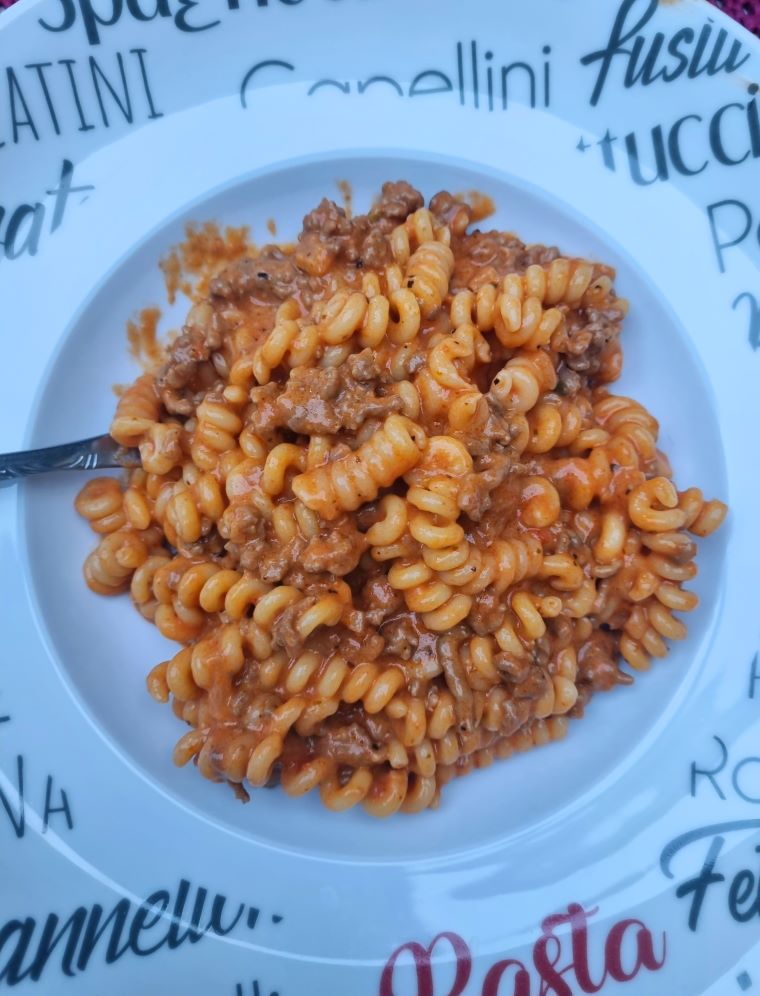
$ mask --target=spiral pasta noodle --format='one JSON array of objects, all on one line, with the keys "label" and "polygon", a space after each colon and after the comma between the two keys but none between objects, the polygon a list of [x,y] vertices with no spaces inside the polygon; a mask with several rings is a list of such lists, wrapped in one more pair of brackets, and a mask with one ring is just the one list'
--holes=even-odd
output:
[{"label": "spiral pasta noodle", "polygon": [[562,739],[593,694],[630,682],[688,634],[681,614],[696,610],[699,599],[686,587],[696,574],[697,541],[719,529],[728,509],[693,486],[680,491],[658,446],[659,423],[640,403],[609,391],[621,368],[620,332],[628,304],[615,294],[613,270],[496,232],[471,231],[469,205],[442,191],[426,207],[420,194],[401,181],[387,185],[368,215],[351,218],[326,200],[307,216],[297,244],[238,259],[210,281],[157,374],[143,375],[122,395],[110,430],[118,444],[140,450],[140,465],[124,479],[98,477],[85,484],[74,505],[99,541],[84,563],[85,581],[97,595],[129,594],[139,613],[178,647],[147,674],[148,691],[190,727],[175,744],[174,761],[234,787],[237,794],[277,783],[292,798],[313,791],[336,813],[359,806],[375,818],[436,807],[448,782],[523,751]]}]

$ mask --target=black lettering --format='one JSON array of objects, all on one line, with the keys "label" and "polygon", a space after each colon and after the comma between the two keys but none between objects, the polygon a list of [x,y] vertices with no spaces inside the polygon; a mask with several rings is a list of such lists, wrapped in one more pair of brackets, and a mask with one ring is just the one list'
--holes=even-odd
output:
[{"label": "black lettering", "polygon": [[699,168],[691,168],[687,166],[683,158],[681,143],[681,130],[686,121],[694,121],[701,123],[703,119],[699,114],[688,114],[679,119],[672,127],[668,136],[668,149],[671,161],[677,172],[683,175],[694,176],[704,171],[708,165],[707,158]]},{"label": "black lettering", "polygon": [[74,170],[73,164],[68,160],[63,160],[60,179],[58,187],[51,190],[46,191],[47,195],[56,197],[51,225],[51,233],[56,231],[62,222],[65,212],[69,197],[75,193],[85,193],[96,189],[91,185],[72,186],[72,181]]},{"label": "black lettering", "polygon": [[49,825],[50,816],[56,813],[64,813],[69,830],[73,829],[73,822],[66,792],[61,788],[60,793],[61,805],[54,807],[51,800],[52,792],[53,778],[49,775],[47,779],[42,833],[46,833]]},{"label": "black lettering", "polygon": [[131,925],[129,935],[129,946],[134,953],[139,956],[148,956],[161,948],[168,940],[168,934],[162,937],[149,947],[142,947],[140,943],[140,933],[152,929],[164,916],[170,902],[170,895],[164,889],[151,894],[139,908],[136,912]]},{"label": "black lettering", "polygon": [[206,896],[206,889],[201,889],[196,896],[190,927],[183,934],[179,933],[185,904],[190,888],[190,883],[183,878],[180,883],[172,914],[171,923],[167,939],[169,948],[173,950],[180,946],[187,940],[193,945],[203,937],[204,931],[199,928]]},{"label": "black lettering", "polygon": [[[691,78],[695,78],[707,71],[708,65],[706,64],[700,67],[699,63],[703,55],[712,32],[712,26],[706,23],[701,30],[696,44],[687,75]],[[721,33],[725,36],[725,31]]]},{"label": "black lettering", "polygon": [[[755,654],[750,665],[749,672],[749,697],[754,700],[755,694],[755,685],[760,678],[760,672],[757,668],[760,656],[760,654]],[[760,319],[760,309],[754,297],[750,296],[755,306],[754,309]],[[734,308],[736,308],[737,302],[746,295],[743,294],[734,301]]]},{"label": "black lettering", "polygon": [[66,59],[64,60],[59,60],[59,64],[63,65],[66,67],[74,99],[80,122],[79,131],[85,132],[94,129],[94,125],[88,123],[85,118],[73,70],[74,60]]},{"label": "black lettering", "polygon": [[76,16],[76,11],[75,0],[59,0],[62,12],[62,19],[60,25],[52,25],[40,18],[37,23],[46,30],[52,32],[61,32],[69,30],[75,22]]},{"label": "black lettering", "polygon": [[307,94],[308,96],[312,96],[315,92],[323,87],[332,86],[340,90],[344,93],[350,93],[350,83],[347,81],[342,83],[333,79],[322,79],[311,86]]},{"label": "black lettering", "polygon": [[237,912],[234,916],[231,923],[225,927],[222,923],[222,917],[227,899],[220,895],[216,895],[212,904],[212,908],[208,924],[206,930],[221,936],[225,936],[230,933],[239,921],[243,914],[245,908],[244,904],[240,904]]},{"label": "black lettering", "polygon": [[726,797],[716,780],[715,775],[719,774],[726,765],[728,758],[728,749],[722,740],[718,736],[713,736],[721,751],[721,758],[717,766],[711,769],[701,769],[697,767],[696,762],[691,763],[691,793],[692,797],[696,797],[697,779],[701,777],[706,777],[721,800],[725,801]]},{"label": "black lettering", "polygon": [[464,79],[463,56],[463,46],[461,42],[458,42],[456,47],[457,49],[458,85],[459,85],[460,105],[464,106],[465,100]]},{"label": "black lettering", "polygon": [[87,918],[87,911],[85,907],[78,907],[57,932],[59,917],[54,914],[48,914],[34,959],[27,973],[33,981],[38,981],[56,947],[62,939],[67,938],[61,962],[61,969],[64,975],[71,977],[75,974],[72,964],[84,925]]},{"label": "black lettering", "polygon": [[105,959],[107,964],[113,963],[125,953],[129,946],[126,942],[120,949],[119,944],[126,921],[131,909],[130,900],[122,899],[115,906],[102,923],[100,923],[104,908],[99,903],[92,906],[83,934],[76,967],[81,971],[86,969],[94,950],[102,936],[111,928]]},{"label": "black lettering", "polygon": [[[760,116],[758,112],[757,100],[753,97],[749,102],[747,106],[747,114],[751,144],[753,158],[760,158]],[[750,88],[750,93],[756,93],[757,91]]]},{"label": "black lettering", "polygon": [[[2,788],[0,788],[0,800],[13,827],[16,837],[20,839],[24,836],[25,830],[24,773],[24,761],[22,755],[17,755],[17,777],[18,815],[15,814]],[[6,253],[10,240],[6,236]]]},{"label": "black lettering", "polygon": [[[629,69],[625,77],[624,85],[629,88],[641,80],[643,85],[648,85],[664,76],[664,68],[656,72],[656,66],[666,37],[659,31],[654,37],[651,43],[647,54],[643,61],[640,71],[636,73],[635,69],[637,58],[632,58],[629,63]],[[637,39],[637,43],[642,40],[644,39]]]},{"label": "black lettering", "polygon": [[[38,252],[45,212],[44,206],[39,202],[34,205],[22,205],[16,209],[10,218],[6,232],[5,243],[5,252],[8,259],[15,260],[25,253],[34,257]],[[19,238],[26,221],[29,221],[23,239]]]},{"label": "black lettering", "polygon": [[[742,301],[747,300],[750,312],[750,320],[748,332],[748,340],[753,351],[760,349],[760,302],[751,292],[742,292],[734,301],[732,306],[734,311]],[[757,671],[758,655],[753,658],[750,680],[750,691],[749,698],[753,700],[755,683],[760,677],[760,672]]]},{"label": "black lettering", "polygon": [[738,57],[741,53],[743,46],[740,41],[734,40],[728,55],[721,64],[719,59],[725,43],[729,36],[725,29],[721,29],[719,33],[710,56],[704,68],[711,77],[724,70],[728,75],[735,71],[749,59],[749,52],[738,62]]},{"label": "black lettering", "polygon": [[692,28],[682,28],[673,35],[668,44],[668,53],[676,58],[676,64],[670,72],[663,72],[663,79],[667,82],[671,82],[677,78],[687,69],[689,62],[689,57],[681,51],[681,46],[683,42],[689,45],[693,43],[695,34]]},{"label": "black lettering", "polygon": [[24,68],[36,71],[41,89],[44,97],[50,118],[52,124],[56,135],[60,135],[61,131],[55,109],[52,100],[45,76],[44,70],[52,67],[52,63],[48,62],[44,63],[37,63],[27,64]]},{"label": "black lettering", "polygon": [[378,75],[370,78],[364,81],[358,81],[357,88],[359,94],[363,94],[371,85],[378,83],[387,83],[395,89],[399,96],[403,96],[403,90],[397,81],[389,76]]},{"label": "black lettering", "polygon": [[154,6],[151,11],[145,12],[140,5],[139,0],[127,0],[127,7],[131,15],[136,19],[144,22],[151,21],[158,17],[166,18],[171,16],[171,11],[168,0],[153,0]]},{"label": "black lettering", "polygon": [[676,890],[676,897],[681,898],[693,894],[688,920],[688,926],[691,931],[696,931],[702,907],[707,890],[711,885],[725,880],[725,876],[714,871],[715,865],[720,854],[725,837],[716,836],[712,842],[702,868],[697,876],[682,883]]},{"label": "black lettering", "polygon": [[[409,90],[409,96],[413,97],[453,91],[453,85],[449,77],[437,70],[428,70],[420,73],[412,80]],[[422,82],[430,77],[431,83],[423,88]]]},{"label": "black lettering", "polygon": [[623,47],[643,29],[656,13],[659,0],[647,0],[647,6],[637,21],[628,28],[627,23],[628,17],[638,0],[624,0],[618,11],[606,48],[591,53],[581,58],[581,65],[591,65],[596,62],[600,63],[596,81],[590,100],[591,106],[596,106],[603,92],[614,58],[621,54],[632,55],[631,50]]},{"label": "black lettering", "polygon": [[[23,92],[13,69],[7,66],[6,70],[8,89],[11,121],[13,132],[13,143],[18,144],[20,129],[25,127],[30,128],[35,140],[39,141],[39,134],[26,102]],[[19,116],[19,104],[24,116]]]},{"label": "black lettering", "polygon": [[478,75],[477,52],[477,43],[473,40],[470,46],[471,64],[473,84],[474,107],[479,110],[479,82]]},{"label": "black lettering", "polygon": [[705,893],[710,884],[724,880],[724,876],[714,874],[714,866],[725,838],[721,835],[726,833],[760,829],[760,820],[754,819],[712,825],[696,829],[681,835],[670,842],[663,850],[660,857],[660,866],[663,873],[667,878],[673,878],[672,863],[675,856],[692,843],[707,838],[714,838],[700,873],[696,878],[692,879],[680,886],[676,894],[680,897],[693,892],[694,896],[690,910],[689,923],[690,929],[695,930]]},{"label": "black lettering", "polygon": [[732,775],[732,784],[737,794],[745,801],[752,803],[760,803],[760,796],[755,797],[751,796],[742,789],[739,784],[739,774],[748,764],[760,764],[760,757],[747,757],[737,764]]},{"label": "black lettering", "polygon": [[[724,250],[737,246],[743,242],[750,232],[752,225],[752,213],[744,202],[731,198],[708,205],[707,210],[713,242],[721,273],[726,273],[726,268],[724,254]],[[721,241],[721,237],[718,231],[717,218],[717,212],[727,208],[738,208],[743,215],[744,221],[744,227],[737,237],[729,237],[731,241]]]},{"label": "black lettering", "polygon": [[111,126],[106,110],[99,80],[103,83],[127,122],[131,124],[133,119],[132,105],[121,53],[116,53],[117,60],[123,91],[123,103],[113,85],[108,79],[95,58],[90,55],[89,62],[93,83],[101,114],[103,125],[107,128]]},{"label": "black lettering", "polygon": [[292,72],[296,69],[293,64],[280,60],[265,60],[254,65],[246,74],[241,84],[240,93],[240,97],[243,108],[247,108],[247,102],[246,93],[248,86],[256,74],[269,67],[279,67]]},{"label": "black lettering", "polygon": [[174,22],[177,28],[184,32],[191,33],[204,31],[212,28],[216,26],[221,22],[217,20],[201,25],[191,25],[187,19],[191,10],[198,6],[198,0],[179,0],[179,8],[175,16]]},{"label": "black lettering", "polygon": [[27,973],[22,971],[22,966],[36,926],[35,919],[28,917],[22,921],[17,919],[8,921],[0,930],[0,955],[5,955],[5,949],[9,941],[13,940],[16,934],[15,944],[0,971],[0,981],[7,980],[10,987],[17,984],[24,978]]},{"label": "black lettering", "polygon": [[659,181],[667,181],[669,176],[665,144],[662,127],[658,125],[651,132],[653,149],[655,157],[656,171],[654,175],[648,179],[644,177],[639,158],[637,137],[634,132],[626,135],[625,142],[630,172],[635,184],[647,186]]},{"label": "black lettering", "polygon": [[[755,876],[750,871],[745,869],[739,872],[731,883],[728,896],[728,906],[730,914],[735,921],[744,923],[760,915],[760,899],[757,893]],[[741,906],[754,894],[754,901],[742,911]]]},{"label": "black lettering", "polygon": [[102,17],[93,9],[92,0],[79,0],[82,18],[88,40],[91,45],[99,45],[101,40],[99,28],[111,26],[119,21],[123,10],[123,0],[109,0],[111,7],[110,17]]},{"label": "black lettering", "polygon": [[726,151],[723,143],[722,126],[723,118],[726,112],[732,109],[737,109],[744,112],[744,105],[737,103],[729,103],[718,110],[714,115],[711,121],[709,131],[711,149],[717,160],[723,165],[734,166],[741,164],[750,156],[750,149],[740,158],[732,158]]},{"label": "black lettering", "polygon": [[129,53],[137,56],[140,66],[140,70],[146,97],[150,111],[149,115],[149,119],[156,119],[164,116],[163,112],[157,111],[154,103],[150,85],[145,64],[144,57],[147,53],[145,49],[131,49]]},{"label": "black lettering", "polygon": [[536,103],[536,85],[535,74],[531,66],[523,62],[516,62],[502,68],[501,78],[502,100],[502,110],[508,110],[509,76],[515,69],[524,70],[527,74],[528,84],[530,96],[530,107],[535,109]]},{"label": "black lettering", "polygon": [[645,38],[640,36],[636,38],[630,51],[628,62],[623,79],[623,84],[625,88],[630,88],[640,81],[643,74],[643,70],[637,71],[638,63],[645,46]]}]

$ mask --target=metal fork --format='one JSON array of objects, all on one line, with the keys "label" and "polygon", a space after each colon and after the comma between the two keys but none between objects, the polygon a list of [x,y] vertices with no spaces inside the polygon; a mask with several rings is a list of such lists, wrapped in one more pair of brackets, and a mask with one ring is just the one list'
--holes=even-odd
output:
[{"label": "metal fork", "polygon": [[139,450],[119,446],[109,435],[105,434],[76,442],[32,450],[0,455],[0,487],[9,486],[26,477],[62,470],[89,470],[120,467],[128,468],[140,466]]}]

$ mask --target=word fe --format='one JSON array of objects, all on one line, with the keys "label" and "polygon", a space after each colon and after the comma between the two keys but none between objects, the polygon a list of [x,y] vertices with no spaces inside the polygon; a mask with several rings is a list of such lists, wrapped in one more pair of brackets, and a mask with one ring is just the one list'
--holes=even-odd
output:
[{"label": "word fe", "polygon": [[[698,828],[683,834],[673,840],[663,849],[660,859],[661,871],[669,878],[675,878],[672,866],[677,855],[691,850],[693,845],[707,842],[708,846],[700,868],[696,874],[682,882],[676,889],[676,897],[689,899],[688,924],[690,930],[697,932],[707,893],[712,887],[729,881],[729,877],[718,868],[726,836],[733,833],[760,829],[760,819],[730,822]],[[729,915],[738,924],[760,919],[760,867],[756,872],[745,867],[730,877],[725,899]],[[760,846],[752,843],[758,839],[756,831],[747,845],[752,847],[753,860],[757,863]]]},{"label": "word fe", "polygon": [[[624,919],[614,924],[608,932],[604,946],[603,963],[595,968],[590,964],[588,929],[590,918],[598,914],[598,907],[587,911],[580,904],[569,904],[566,913],[551,915],[542,921],[542,934],[532,947],[533,968],[514,958],[502,960],[490,967],[482,983],[480,996],[573,996],[577,993],[591,994],[600,992],[608,981],[630,982],[644,969],[651,972],[659,971],[665,965],[667,942],[665,932],[657,943],[644,922],[637,919]],[[384,968],[380,979],[379,996],[394,996],[394,977],[399,959],[404,955],[411,955],[416,973],[417,996],[462,996],[472,975],[472,957],[469,947],[461,937],[451,932],[445,932],[436,936],[427,948],[417,942],[408,942],[394,951]],[[432,959],[436,947],[444,941],[451,947],[455,957],[455,978],[448,992],[435,992]],[[561,930],[569,927],[569,935]]]},{"label": "word fe", "polygon": [[660,30],[648,39],[642,32],[657,13],[661,0],[623,0],[618,9],[606,46],[582,57],[580,61],[583,66],[597,66],[597,74],[589,104],[596,106],[604,93],[613,65],[624,67],[622,85],[626,90],[638,85],[646,87],[656,82],[671,83],[682,77],[693,79],[703,75],[714,76],[720,73],[733,74],[750,59],[750,55],[741,40],[732,40],[724,27],[716,32],[711,18],[698,33],[691,27],[681,27],[669,38]]},{"label": "word fe", "polygon": [[29,916],[23,919],[11,919],[0,927],[0,980],[12,987],[27,979],[38,982],[47,967],[57,960],[61,973],[70,977],[86,971],[97,955],[109,966],[129,953],[139,957],[147,957],[164,948],[174,950],[187,944],[195,945],[208,934],[225,937],[240,925],[254,930],[259,914],[257,907],[247,907],[242,903],[230,910],[227,897],[215,893],[207,910],[208,889],[194,886],[183,878],[173,896],[170,889],[155,890],[137,907],[127,898],[120,899],[107,913],[101,904],[77,907],[66,919],[50,912],[42,923]]},{"label": "word fe", "polygon": [[[755,779],[759,773],[756,766],[760,764],[760,757],[748,756],[732,763],[726,771],[729,760],[729,751],[722,739],[714,734],[713,739],[718,745],[720,752],[720,758],[714,767],[697,767],[697,762],[692,762],[691,767],[690,789],[692,797],[696,797],[700,780],[705,779],[714,793],[723,801],[728,797],[723,789],[728,787],[729,777],[731,788],[738,798],[745,802],[760,804],[760,793],[753,794],[750,782],[754,769]],[[722,780],[718,777],[725,771]]]},{"label": "word fe", "polygon": [[89,132],[101,127],[107,129],[123,123],[131,124],[163,117],[163,113],[157,107],[150,81],[146,49],[136,48],[124,53],[118,52],[96,59],[93,55],[83,59],[59,59],[54,62],[32,62],[20,67],[6,67],[4,77],[0,76],[0,97],[5,89],[8,95],[0,103],[7,108],[7,119],[0,111],[0,149],[28,142],[39,142],[52,135],[58,136],[69,131]]},{"label": "word fe", "polygon": [[[17,839],[24,838],[26,831],[26,804],[27,798],[25,782],[25,759],[19,754],[16,759],[16,799],[12,802],[0,786],[0,802],[3,811]],[[42,813],[42,833],[47,832],[52,815],[61,814],[69,830],[73,829],[74,823],[67,792],[62,789],[54,789],[54,777],[49,774],[46,779],[44,793],[40,795],[43,800]]]},{"label": "word fe", "polygon": [[[25,203],[12,208],[7,208],[0,204],[0,259],[15,260],[24,255],[35,256],[38,252],[49,209],[40,200],[32,204]],[[57,231],[63,222],[70,198],[75,194],[86,194],[95,189],[92,185],[73,186],[74,165],[68,160],[63,159],[58,185],[46,191],[47,195],[54,198],[50,219],[49,230],[51,234]]]},{"label": "word fe", "polygon": [[[402,98],[417,98],[449,93],[457,95],[460,105],[465,106],[470,99],[475,110],[507,111],[516,98],[533,109],[538,106],[549,107],[551,103],[551,46],[542,47],[543,60],[530,62],[523,59],[509,62],[494,63],[495,53],[489,48],[482,53],[476,41],[465,43],[458,41],[451,56],[451,63],[413,73],[410,83],[386,73],[375,74],[355,81],[325,77],[310,85],[307,95],[312,96],[327,91],[360,96],[378,87],[389,88]],[[259,76],[268,83],[281,81],[296,71],[296,65],[284,59],[266,59],[255,64],[245,73],[240,88],[241,105],[246,108],[254,81],[260,82]]]}]

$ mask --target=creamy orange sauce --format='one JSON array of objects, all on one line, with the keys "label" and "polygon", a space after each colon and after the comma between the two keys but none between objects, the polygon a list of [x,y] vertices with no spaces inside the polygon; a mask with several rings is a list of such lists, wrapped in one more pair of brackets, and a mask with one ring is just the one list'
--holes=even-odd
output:
[{"label": "creamy orange sauce", "polygon": [[472,213],[472,222],[476,223],[485,219],[493,215],[496,210],[496,205],[491,197],[476,190],[468,190],[460,193],[456,195],[470,206]]},{"label": "creamy orange sauce", "polygon": [[349,181],[345,180],[340,180],[337,184],[343,202],[343,206],[347,216],[350,219],[353,215],[353,190]]},{"label": "creamy orange sauce", "polygon": [[216,222],[210,221],[200,226],[190,224],[185,228],[186,239],[173,248],[159,264],[163,272],[169,304],[173,304],[178,290],[195,301],[207,297],[210,280],[227,265],[244,256],[256,251],[249,238],[249,226],[221,228]]},{"label": "creamy orange sauce", "polygon": [[158,325],[161,315],[160,309],[156,307],[148,307],[141,311],[136,320],[130,320],[127,324],[127,337],[129,345],[129,353],[138,363],[145,373],[155,373],[166,359],[163,347],[158,341],[157,337]]}]

